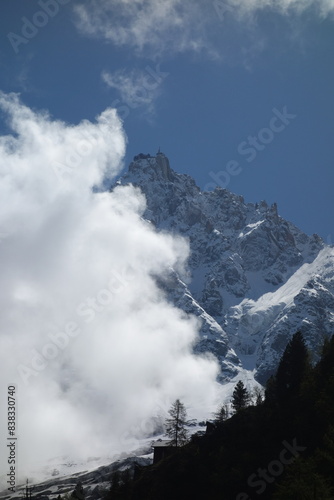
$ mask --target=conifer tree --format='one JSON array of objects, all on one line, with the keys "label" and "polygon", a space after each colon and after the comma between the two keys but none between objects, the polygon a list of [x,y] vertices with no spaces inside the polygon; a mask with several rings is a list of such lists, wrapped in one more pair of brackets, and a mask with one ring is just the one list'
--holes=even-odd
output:
[{"label": "conifer tree", "polygon": [[188,424],[187,413],[184,405],[178,398],[172,405],[169,411],[170,418],[167,418],[165,422],[166,431],[166,435],[170,438],[171,445],[176,447],[184,445],[188,440],[188,432],[186,428]]},{"label": "conifer tree", "polygon": [[278,399],[282,402],[288,403],[299,395],[301,384],[307,369],[310,366],[309,361],[309,355],[302,333],[297,331],[287,345],[278,367],[276,375],[276,386]]},{"label": "conifer tree", "polygon": [[214,421],[216,424],[225,421],[229,416],[229,410],[227,404],[220,406],[217,411],[214,415]]},{"label": "conifer tree", "polygon": [[273,375],[267,380],[265,390],[265,404],[268,406],[275,407],[277,404],[277,394],[276,377]]},{"label": "conifer tree", "polygon": [[326,337],[322,348],[321,358],[317,366],[316,372],[319,385],[320,385],[327,381],[334,373],[334,334],[330,338]]},{"label": "conifer tree", "polygon": [[250,395],[248,391],[241,380],[239,380],[235,387],[235,388],[232,395],[232,401],[231,399],[232,406],[237,412],[242,409],[248,406],[250,399]]}]

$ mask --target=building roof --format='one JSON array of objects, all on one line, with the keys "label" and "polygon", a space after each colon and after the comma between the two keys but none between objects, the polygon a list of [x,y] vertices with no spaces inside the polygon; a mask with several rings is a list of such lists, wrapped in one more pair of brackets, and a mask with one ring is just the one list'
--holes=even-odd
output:
[{"label": "building roof", "polygon": [[160,447],[167,447],[172,446],[171,441],[169,440],[164,440],[160,439],[152,443],[153,448]]}]

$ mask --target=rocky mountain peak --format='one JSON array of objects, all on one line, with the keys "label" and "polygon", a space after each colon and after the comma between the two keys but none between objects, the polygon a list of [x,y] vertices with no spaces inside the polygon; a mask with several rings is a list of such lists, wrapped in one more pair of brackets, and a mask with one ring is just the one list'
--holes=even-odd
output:
[{"label": "rocky mountain peak", "polygon": [[[190,241],[191,253],[188,264],[191,279],[187,286],[177,274],[165,286],[166,292],[175,305],[201,318],[202,326],[197,350],[201,352],[208,350],[216,354],[222,365],[222,380],[228,380],[246,367],[252,366],[252,374],[263,382],[274,370],[285,345],[298,328],[302,330],[312,349],[322,341],[324,329],[328,333],[334,325],[333,314],[324,314],[320,306],[316,310],[312,309],[312,319],[305,323],[305,317],[309,317],[310,283],[316,283],[311,292],[317,294],[317,304],[331,304],[330,298],[334,292],[333,275],[334,262],[333,249],[329,253],[329,269],[319,276],[319,267],[313,265],[327,247],[318,235],[308,236],[279,215],[277,204],[268,205],[266,201],[255,203],[245,203],[244,198],[219,187],[209,192],[202,191],[189,175],[177,173],[171,168],[167,156],[159,150],[156,155],[142,154],[136,155],[127,172],[119,179],[118,183],[138,186],[146,197],[147,207],[144,217],[156,226],[157,230],[167,230],[185,237]],[[287,283],[293,284],[297,291],[288,306],[283,295],[288,293]],[[306,283],[301,278],[304,269],[311,272]]]},{"label": "rocky mountain peak", "polygon": [[169,160],[165,154],[161,152],[159,147],[159,150],[155,157],[149,154],[145,154],[141,153],[135,156],[129,167],[129,173],[132,173],[134,175],[138,174],[137,170],[141,170],[145,174],[151,177],[152,180],[158,180],[167,182],[171,182],[175,181],[176,175],[174,171],[170,168]]}]

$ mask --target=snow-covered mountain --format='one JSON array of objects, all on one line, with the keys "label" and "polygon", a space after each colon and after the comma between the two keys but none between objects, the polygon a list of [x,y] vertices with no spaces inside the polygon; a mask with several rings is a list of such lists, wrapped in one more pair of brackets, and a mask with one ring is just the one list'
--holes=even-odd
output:
[{"label": "snow-covered mountain", "polygon": [[279,216],[276,204],[270,206],[264,201],[255,204],[245,203],[243,198],[219,187],[209,192],[202,192],[190,176],[173,171],[166,156],[160,152],[155,156],[140,154],[135,157],[127,172],[118,180],[117,184],[138,186],[146,196],[147,206],[144,216],[160,231],[166,230],[189,239],[191,251],[189,262],[189,276],[181,276],[173,269],[164,283],[159,283],[173,303],[188,313],[192,313],[201,320],[200,340],[195,348],[197,352],[210,351],[217,356],[221,364],[221,381],[229,381],[241,371],[248,370],[262,383],[272,374],[288,341],[297,330],[301,330],[310,348],[316,357],[324,335],[334,333],[334,247],[325,245],[318,235],[308,236],[291,223]]},{"label": "snow-covered mountain", "polygon": [[[277,205],[268,206],[264,200],[257,204],[245,203],[243,198],[219,187],[211,192],[202,192],[190,176],[172,171],[167,156],[159,152],[156,156],[139,154],[135,157],[127,172],[112,186],[132,184],[140,188],[146,197],[147,207],[143,215],[159,231],[167,231],[188,238],[191,252],[186,273],[171,269],[167,277],[157,283],[172,303],[186,312],[197,317],[201,323],[199,339],[195,347],[196,353],[211,352],[217,357],[221,365],[219,401],[229,402],[237,380],[242,379],[249,390],[256,386],[254,379],[263,384],[275,370],[279,359],[288,341],[297,330],[301,330],[316,360],[324,336],[334,333],[334,248],[325,244],[318,235],[308,236],[291,223],[278,216]],[[73,489],[78,481],[82,482],[87,500],[97,500],[109,486],[113,471],[147,465],[152,462],[151,435],[144,438],[133,451],[114,457],[98,457],[75,461],[66,457],[56,458],[34,471],[33,482],[46,480],[34,486],[34,492],[41,500],[54,499]],[[22,497],[24,485],[12,495],[5,489],[0,495],[5,500],[17,500]],[[217,408],[208,408],[208,419],[213,412]]]}]

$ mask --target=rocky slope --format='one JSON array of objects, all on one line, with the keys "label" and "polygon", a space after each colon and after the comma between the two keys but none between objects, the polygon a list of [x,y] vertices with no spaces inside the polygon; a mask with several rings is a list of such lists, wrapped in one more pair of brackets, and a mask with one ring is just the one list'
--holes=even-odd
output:
[{"label": "rocky slope", "polygon": [[118,180],[117,184],[132,184],[139,187],[146,196],[147,206],[144,216],[159,230],[165,230],[181,235],[189,240],[191,251],[189,262],[190,276],[185,278],[173,272],[165,283],[160,284],[166,291],[171,301],[188,313],[194,314],[202,320],[199,342],[196,347],[197,352],[209,351],[217,356],[221,364],[221,381],[227,381],[234,377],[243,369],[249,370],[262,384],[274,370],[288,340],[297,329],[301,329],[315,357],[324,335],[334,332],[334,278],[334,248],[325,245],[322,239],[316,235],[308,236],[291,223],[279,216],[276,204],[270,206],[264,201],[255,204],[245,203],[243,198],[219,187],[210,192],[202,192],[190,176],[173,171],[166,156],[160,152],[155,156],[138,154],[130,165],[128,172]]},{"label": "rocky slope", "polygon": [[[146,466],[152,463],[151,451],[148,447],[149,454],[145,456],[134,456],[118,460],[108,465],[98,467],[93,470],[86,470],[82,463],[81,472],[71,473],[70,468],[71,464],[67,464],[67,471],[55,469],[49,472],[50,479],[30,485],[28,491],[28,497],[30,488],[31,488],[32,499],[37,498],[40,500],[57,500],[59,495],[63,498],[69,497],[79,482],[81,483],[85,500],[95,500],[103,498],[104,494],[109,490],[114,472],[121,472],[127,469],[132,476],[136,468]],[[1,500],[21,500],[26,497],[27,493],[26,485],[17,486],[15,493],[8,493],[7,488],[0,492],[0,496]]]}]

